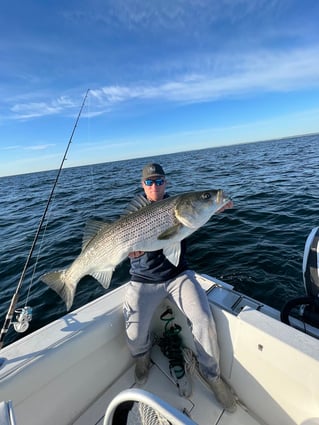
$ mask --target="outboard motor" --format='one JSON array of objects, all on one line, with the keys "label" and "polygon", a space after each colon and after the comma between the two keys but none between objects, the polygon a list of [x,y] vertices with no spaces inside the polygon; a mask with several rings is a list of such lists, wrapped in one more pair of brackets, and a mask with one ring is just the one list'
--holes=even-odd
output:
[{"label": "outboard motor", "polygon": [[305,289],[307,296],[302,297],[291,300],[286,303],[281,312],[281,319],[284,323],[289,324],[289,315],[291,310],[299,306],[299,319],[306,323],[315,327],[319,328],[319,227],[315,227],[310,233],[306,241],[303,260],[303,277]]}]

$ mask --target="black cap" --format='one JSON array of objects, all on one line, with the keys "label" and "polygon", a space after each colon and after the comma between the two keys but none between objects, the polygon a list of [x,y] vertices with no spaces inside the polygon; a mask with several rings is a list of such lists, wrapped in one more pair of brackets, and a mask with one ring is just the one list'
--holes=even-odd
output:
[{"label": "black cap", "polygon": [[165,176],[165,173],[163,169],[160,164],[154,163],[149,163],[151,164],[147,164],[143,169],[142,174],[142,178],[145,179],[152,177],[159,176]]}]

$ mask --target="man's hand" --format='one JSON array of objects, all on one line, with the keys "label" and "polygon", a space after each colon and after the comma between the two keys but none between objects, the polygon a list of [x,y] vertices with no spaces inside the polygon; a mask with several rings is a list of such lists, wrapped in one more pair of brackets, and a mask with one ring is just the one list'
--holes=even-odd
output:
[{"label": "man's hand", "polygon": [[144,251],[135,251],[128,254],[129,259],[130,258],[137,258],[143,255],[144,253]]}]

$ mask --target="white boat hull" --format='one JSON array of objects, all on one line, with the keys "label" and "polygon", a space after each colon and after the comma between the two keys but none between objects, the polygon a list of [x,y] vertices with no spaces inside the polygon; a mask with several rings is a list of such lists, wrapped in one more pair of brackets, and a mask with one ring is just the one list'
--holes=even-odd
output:
[{"label": "white boat hull", "polygon": [[[216,322],[221,352],[221,365],[222,375],[235,391],[239,400],[238,408],[234,414],[225,413],[200,377],[195,373],[193,377],[193,395],[188,399],[181,397],[168,369],[168,360],[161,352],[158,346],[154,346],[152,353],[153,364],[148,381],[143,389],[172,407],[181,413],[187,424],[193,421],[199,425],[214,424],[240,424],[251,425],[258,424],[281,425],[300,424],[319,424],[319,340],[280,322],[276,311],[253,300],[243,297],[227,285],[206,277],[200,277],[200,282],[207,291]],[[1,350],[2,365],[0,369],[0,400],[12,400],[17,425],[78,425],[103,424],[105,413],[122,391],[136,388],[134,377],[134,363],[127,349],[122,308],[125,285],[84,306]],[[190,328],[181,313],[173,306],[176,323],[181,325],[184,345],[194,349]],[[153,331],[160,336],[163,332],[163,323],[159,317],[169,303],[165,301],[153,318]],[[142,395],[133,391],[132,397]],[[113,413],[108,410],[109,419]]]}]

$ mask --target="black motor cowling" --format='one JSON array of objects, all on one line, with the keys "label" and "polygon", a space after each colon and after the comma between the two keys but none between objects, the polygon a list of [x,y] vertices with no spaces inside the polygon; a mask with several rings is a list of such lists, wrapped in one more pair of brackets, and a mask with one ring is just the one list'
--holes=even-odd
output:
[{"label": "black motor cowling", "polygon": [[303,260],[303,277],[306,294],[306,296],[294,299],[287,302],[281,312],[281,320],[285,323],[289,324],[289,315],[292,309],[299,307],[299,319],[306,323],[319,328],[319,227],[315,227],[310,233],[306,241]]}]

